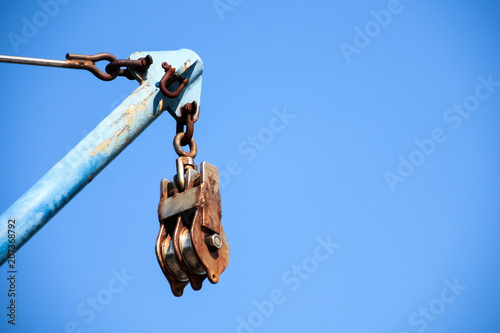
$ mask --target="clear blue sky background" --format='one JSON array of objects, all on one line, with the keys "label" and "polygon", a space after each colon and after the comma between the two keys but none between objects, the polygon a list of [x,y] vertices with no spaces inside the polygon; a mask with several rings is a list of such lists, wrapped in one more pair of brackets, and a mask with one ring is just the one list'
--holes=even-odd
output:
[{"label": "clear blue sky background", "polygon": [[[209,161],[224,172],[231,161],[239,163],[239,173],[225,178],[222,190],[223,222],[231,247],[231,262],[216,286],[206,282],[199,293],[187,287],[183,298],[174,298],[155,258],[154,243],[158,231],[157,210],[160,180],[175,174],[175,154],[171,144],[175,129],[174,121],[166,112],[18,252],[17,326],[7,325],[7,267],[0,268],[0,332],[498,332],[500,300],[499,275],[500,120],[499,5],[497,1],[403,0],[397,6],[391,1],[219,1],[227,6],[218,13],[212,1],[70,1],[61,5],[36,32],[23,36],[23,24],[43,19],[43,6],[36,1],[2,2],[0,6],[0,54],[64,59],[66,52],[88,54],[108,51],[123,59],[135,51],[193,49],[204,62],[201,115],[194,131],[199,150],[196,162]],[[0,64],[2,108],[0,115],[0,210],[4,211],[136,88],[138,83],[122,79],[104,83],[83,71]],[[97,312],[87,304],[88,300],[109,293],[111,281],[120,291]],[[286,111],[291,119],[270,138],[268,129],[276,113]],[[8,39],[9,32],[27,39],[17,46]],[[252,153],[239,150],[252,148],[249,137],[257,137],[259,148]],[[317,238],[337,244],[328,253]],[[455,112],[452,105],[464,104],[473,111]],[[116,273],[129,276],[123,283],[115,282]],[[494,82],[484,85],[478,77]],[[372,10],[384,25],[376,23]]]}]

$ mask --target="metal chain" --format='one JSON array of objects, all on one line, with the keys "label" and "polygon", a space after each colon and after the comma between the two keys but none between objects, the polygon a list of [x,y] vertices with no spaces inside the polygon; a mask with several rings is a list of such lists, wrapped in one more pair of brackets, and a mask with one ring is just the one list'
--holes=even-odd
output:
[{"label": "metal chain", "polygon": [[[189,178],[187,173],[189,169],[197,170],[197,167],[194,161],[194,159],[197,154],[197,147],[196,142],[193,137],[194,127],[194,122],[196,122],[199,116],[197,102],[193,101],[192,103],[188,103],[181,107],[181,117],[177,118],[176,131],[173,144],[175,151],[179,157],[176,161],[177,167],[176,185],[179,191],[181,192],[185,190],[185,184],[186,178],[189,183]],[[189,152],[187,152],[181,147],[189,144]],[[186,126],[186,129],[184,133],[184,126]]]},{"label": "metal chain", "polygon": [[189,152],[184,151],[184,150],[181,145],[181,140],[185,137],[185,133],[181,132],[176,134],[174,138],[174,149],[178,156],[181,157],[189,157],[193,158],[196,157],[197,153],[197,146],[195,141],[192,137],[189,144],[190,150]]},{"label": "metal chain", "polygon": [[[181,146],[184,146],[189,144],[193,136],[194,128],[194,123],[198,120],[199,114],[196,100],[191,103],[188,103],[181,107],[181,117],[177,120],[176,129],[176,133],[179,133],[184,132],[185,135],[183,137],[180,142]],[[184,131],[184,126],[186,126],[186,130]]]},{"label": "metal chain", "polygon": [[[78,64],[83,69],[87,69],[98,78],[105,81],[110,81],[114,79],[118,76],[124,76],[131,80],[135,79],[128,70],[133,69],[143,75],[153,62],[151,55],[134,60],[127,59],[119,60],[113,55],[109,53],[100,53],[95,55],[90,55],[68,54],[66,56],[67,61]],[[108,59],[109,63],[105,68],[105,74],[95,66],[95,62]],[[125,67],[126,69],[120,68]]]},{"label": "metal chain", "polygon": [[[135,79],[130,71],[132,68],[140,74],[143,75],[153,62],[151,55],[134,60],[127,59],[123,60],[119,60],[113,55],[109,53],[102,53],[91,55],[70,54],[68,53],[65,61],[57,60],[34,58],[11,56],[0,55],[0,62],[33,65],[88,70],[98,78],[105,81],[110,81],[114,79],[118,76],[124,76],[131,80]],[[95,62],[106,60],[110,62],[105,69],[105,73],[100,70],[96,67]]]}]

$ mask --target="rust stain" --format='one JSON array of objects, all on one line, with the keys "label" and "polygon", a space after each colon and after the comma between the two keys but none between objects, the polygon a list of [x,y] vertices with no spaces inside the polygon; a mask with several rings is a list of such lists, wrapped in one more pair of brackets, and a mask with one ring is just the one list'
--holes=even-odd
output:
[{"label": "rust stain", "polygon": [[[146,107],[147,100],[145,100],[137,106],[134,104],[130,104],[128,108],[124,113],[119,119],[123,119],[123,127],[115,132],[112,137],[101,143],[88,155],[91,156],[96,156],[100,152],[106,152],[111,143],[113,139],[115,143],[119,142],[118,137],[125,133],[129,131],[134,119],[134,115],[146,110],[147,106]],[[120,145],[117,145],[116,148],[120,148]],[[126,141],[128,143],[128,137]]]},{"label": "rust stain", "polygon": [[187,70],[191,65],[191,61],[189,60],[187,60],[184,64],[182,70],[183,72]]},{"label": "rust stain", "polygon": [[88,155],[91,156],[95,156],[100,151],[105,151],[107,149],[111,142],[111,139],[108,139],[97,146],[91,154]]}]

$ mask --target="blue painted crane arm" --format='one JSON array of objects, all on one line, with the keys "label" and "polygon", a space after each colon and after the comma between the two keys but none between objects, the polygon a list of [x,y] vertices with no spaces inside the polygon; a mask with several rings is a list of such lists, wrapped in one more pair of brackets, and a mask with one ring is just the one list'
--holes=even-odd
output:
[{"label": "blue painted crane arm", "polygon": [[[93,130],[8,209],[0,217],[0,266],[8,259],[9,245],[14,244],[16,252],[101,171],[165,110],[176,118],[180,116],[180,106],[195,101],[200,105],[201,83],[203,64],[197,54],[189,50],[184,49],[176,51],[154,52],[136,52],[129,57],[134,60],[150,54],[154,62],[140,81],[140,86]],[[160,91],[159,83],[164,74],[161,64],[165,61],[176,68],[176,72],[189,79],[189,83],[181,95],[173,99],[166,98]],[[8,220],[15,221],[15,242],[9,241],[8,232]],[[170,87],[175,90],[177,82]]]}]

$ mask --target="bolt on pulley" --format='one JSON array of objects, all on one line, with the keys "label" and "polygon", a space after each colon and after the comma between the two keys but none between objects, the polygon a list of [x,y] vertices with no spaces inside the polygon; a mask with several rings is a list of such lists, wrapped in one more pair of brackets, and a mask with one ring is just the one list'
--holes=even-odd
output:
[{"label": "bolt on pulley", "polygon": [[[197,102],[185,104],[182,108],[182,115],[177,122],[177,133],[174,139],[174,148],[179,157],[176,161],[177,172],[172,181],[163,178],[160,184],[160,200],[158,208],[160,227],[156,242],[156,254],[160,266],[171,287],[174,296],[181,296],[186,285],[190,283],[194,290],[200,290],[205,277],[212,283],[217,283],[220,275],[228,265],[230,253],[227,238],[221,223],[221,203],[218,168],[206,162],[201,162],[199,171],[194,159],[197,153],[197,146],[193,136],[194,122],[198,119],[199,111]],[[164,65],[166,75],[172,75],[172,68]],[[182,145],[189,145],[191,151],[185,152]]]}]

